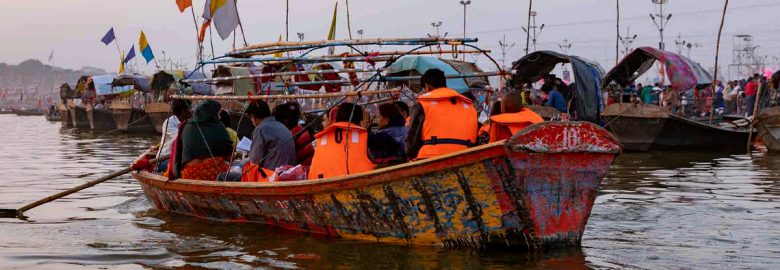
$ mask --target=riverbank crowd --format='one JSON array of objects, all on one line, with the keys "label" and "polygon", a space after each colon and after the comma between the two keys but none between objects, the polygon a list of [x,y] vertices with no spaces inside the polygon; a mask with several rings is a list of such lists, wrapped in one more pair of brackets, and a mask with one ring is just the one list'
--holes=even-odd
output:
[{"label": "riverbank crowd", "polygon": [[[185,179],[250,182],[268,182],[331,178],[364,172],[379,168],[445,155],[475,146],[504,140],[526,127],[544,121],[540,115],[524,106],[530,103],[525,92],[510,92],[494,103],[489,120],[479,123],[472,96],[447,88],[447,80],[442,70],[430,69],[420,79],[424,91],[410,110],[408,104],[399,101],[380,104],[375,118],[358,104],[345,102],[333,107],[322,115],[323,130],[317,133],[301,121],[301,106],[296,102],[287,102],[271,108],[264,100],[251,101],[245,111],[255,126],[248,151],[244,157],[238,157],[234,150],[239,143],[238,138],[225,120],[229,115],[216,100],[208,100],[192,108],[190,101],[176,100],[172,103],[172,115],[166,120],[160,145],[153,147],[134,163],[135,168],[159,172],[171,179]],[[541,90],[548,96],[542,102],[563,111],[566,103],[563,94],[557,90],[558,82],[555,78],[549,78]],[[169,155],[170,160],[154,164],[148,164],[153,157]]]}]

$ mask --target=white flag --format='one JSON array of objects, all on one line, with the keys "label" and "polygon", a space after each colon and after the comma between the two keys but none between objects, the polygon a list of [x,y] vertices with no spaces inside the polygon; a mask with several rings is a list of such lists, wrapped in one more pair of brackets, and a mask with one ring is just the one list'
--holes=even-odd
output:
[{"label": "white flag", "polygon": [[235,0],[206,0],[203,17],[207,20],[211,20],[219,35],[223,40],[227,39],[239,24],[239,18]]}]

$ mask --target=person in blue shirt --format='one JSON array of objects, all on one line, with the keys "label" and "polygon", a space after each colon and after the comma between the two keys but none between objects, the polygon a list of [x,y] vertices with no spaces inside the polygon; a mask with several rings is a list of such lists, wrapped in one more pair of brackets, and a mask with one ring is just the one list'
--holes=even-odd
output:
[{"label": "person in blue shirt", "polygon": [[566,101],[564,97],[561,92],[556,89],[552,84],[545,84],[542,86],[542,90],[547,96],[547,100],[543,105],[553,107],[562,112],[567,113]]}]

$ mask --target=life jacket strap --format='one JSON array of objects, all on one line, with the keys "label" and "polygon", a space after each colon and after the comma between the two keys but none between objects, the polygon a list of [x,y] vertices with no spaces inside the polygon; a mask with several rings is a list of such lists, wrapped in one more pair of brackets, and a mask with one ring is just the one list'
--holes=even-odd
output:
[{"label": "life jacket strap", "polygon": [[473,146],[473,143],[469,140],[454,139],[448,138],[438,138],[434,136],[430,138],[432,139],[427,140],[423,140],[423,145],[429,145],[446,144],[450,144],[463,145],[469,147]]}]

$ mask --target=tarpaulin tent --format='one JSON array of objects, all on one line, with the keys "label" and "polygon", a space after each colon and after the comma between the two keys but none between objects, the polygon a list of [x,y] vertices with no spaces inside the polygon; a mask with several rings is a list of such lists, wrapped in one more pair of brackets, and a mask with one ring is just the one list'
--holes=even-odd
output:
[{"label": "tarpaulin tent", "polygon": [[[430,69],[438,69],[443,71],[445,75],[457,75],[465,73],[469,73],[482,72],[475,65],[467,65],[470,63],[454,60],[445,60],[430,56],[408,55],[400,58],[393,63],[388,68],[388,77],[399,76],[418,76],[423,74]],[[446,80],[448,87],[462,93],[466,92],[470,90],[470,82],[477,82],[483,79],[487,85],[486,78],[463,79],[465,78],[451,78]],[[415,91],[420,89],[419,81],[409,81],[407,82],[399,82],[391,83],[391,87],[402,84],[408,86]],[[462,71],[457,69],[456,67],[462,68]]]},{"label": "tarpaulin tent", "polygon": [[183,90],[184,93],[191,94],[206,95],[211,94],[211,88],[209,84],[203,83],[197,83],[189,84],[184,87],[178,82],[188,76],[188,79],[204,79],[206,78],[205,74],[200,71],[196,72],[180,70],[164,70],[156,73],[152,76],[151,85],[152,92],[153,91],[174,90],[175,91]]},{"label": "tarpaulin tent", "polygon": [[125,93],[134,90],[134,86],[130,85],[113,87],[112,84],[113,81],[116,76],[115,74],[107,74],[103,75],[99,75],[90,77],[90,82],[94,85],[97,95],[102,96],[109,95],[113,95]]},{"label": "tarpaulin tent", "polygon": [[656,61],[663,63],[672,88],[677,91],[686,91],[697,85],[708,84],[712,83],[712,76],[700,65],[681,55],[649,47],[641,47],[634,50],[623,58],[605,77],[604,84],[607,84],[613,81],[622,85],[626,85],[633,81],[650,69]]},{"label": "tarpaulin tent", "polygon": [[143,92],[149,92],[151,89],[151,77],[143,75],[137,74],[121,74],[121,75],[114,77],[111,83],[111,87],[120,87],[131,86],[133,90],[137,90]]},{"label": "tarpaulin tent", "polygon": [[512,80],[515,85],[537,82],[552,71],[559,64],[571,63],[575,80],[574,87],[574,96],[573,96],[577,120],[587,121],[595,123],[599,122],[599,118],[602,103],[601,98],[601,88],[604,71],[597,63],[587,59],[576,56],[572,56],[550,51],[538,51],[527,55],[513,63],[513,69],[516,70]]}]

